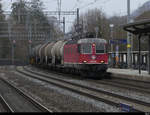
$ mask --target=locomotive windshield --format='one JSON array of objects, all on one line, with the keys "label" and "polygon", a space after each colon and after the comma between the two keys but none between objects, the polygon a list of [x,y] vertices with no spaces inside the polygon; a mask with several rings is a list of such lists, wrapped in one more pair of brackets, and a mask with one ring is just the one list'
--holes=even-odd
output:
[{"label": "locomotive windshield", "polygon": [[[92,53],[92,44],[82,44],[78,46],[79,50],[79,52],[84,54],[88,54]],[[105,53],[105,45],[103,44],[96,44],[96,48],[95,46],[96,50],[96,53]]]},{"label": "locomotive windshield", "polygon": [[92,53],[92,48],[91,44],[81,44],[81,53]]},{"label": "locomotive windshield", "polygon": [[105,51],[105,45],[103,44],[96,44],[96,53],[104,53]]}]

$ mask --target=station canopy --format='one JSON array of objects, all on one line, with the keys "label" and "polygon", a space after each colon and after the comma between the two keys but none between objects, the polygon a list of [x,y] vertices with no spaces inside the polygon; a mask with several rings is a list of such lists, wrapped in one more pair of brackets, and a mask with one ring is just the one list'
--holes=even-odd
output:
[{"label": "station canopy", "polygon": [[139,74],[141,74],[141,58],[140,60],[141,54],[140,55],[141,50],[141,45],[140,40],[141,36],[146,36],[144,35],[149,36],[148,45],[149,43],[148,47],[149,45],[148,51],[149,49],[148,60],[148,72],[150,75],[150,19],[146,19],[144,20],[143,20],[127,24],[123,26],[123,28],[124,30],[129,32],[135,35],[138,35],[139,43],[139,61],[138,59],[139,65]]},{"label": "station canopy", "polygon": [[139,21],[132,23],[127,24],[123,26],[123,29],[133,34],[137,35],[142,34],[146,34],[150,33],[150,19],[144,19],[146,20]]}]

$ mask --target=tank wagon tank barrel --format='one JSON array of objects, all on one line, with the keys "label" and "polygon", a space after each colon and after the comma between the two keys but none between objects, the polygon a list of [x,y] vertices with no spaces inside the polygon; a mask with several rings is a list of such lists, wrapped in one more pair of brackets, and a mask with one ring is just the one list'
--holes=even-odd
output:
[{"label": "tank wagon tank barrel", "polygon": [[52,58],[51,49],[52,49],[54,44],[55,44],[55,42],[51,42],[45,47],[44,54],[46,62],[46,63],[51,62]]}]

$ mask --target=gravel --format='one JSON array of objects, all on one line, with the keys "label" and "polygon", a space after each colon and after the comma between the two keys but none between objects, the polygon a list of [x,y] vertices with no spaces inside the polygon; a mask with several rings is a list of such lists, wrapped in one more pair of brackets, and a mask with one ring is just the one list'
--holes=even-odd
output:
[{"label": "gravel", "polygon": [[119,109],[106,104],[101,102],[98,102],[94,100],[74,93],[55,86],[51,85],[47,83],[41,82],[41,81],[26,77],[27,76],[21,76],[18,74],[14,74],[17,72],[8,72],[2,77],[10,81],[18,87],[19,87],[27,92],[37,100],[44,105],[53,111],[60,112],[116,112],[120,111]]},{"label": "gravel", "polygon": [[[44,105],[46,106],[53,111],[60,112],[120,112],[119,108],[113,107],[102,102],[99,102],[94,100],[80,95],[63,89],[49,84],[44,82],[23,76],[16,72],[12,72],[12,71],[6,74],[5,77],[5,79],[7,79],[12,82],[17,86],[23,89],[40,102]],[[88,86],[102,90],[114,93],[139,100],[143,101],[148,102],[150,103],[150,95],[146,93],[142,93],[131,90],[119,88],[107,85],[100,84],[92,82],[86,80],[82,80],[73,78],[68,78],[61,75],[58,75],[51,73],[48,74],[51,75],[54,77],[60,78],[60,77],[71,82],[73,82]]]},{"label": "gravel", "polygon": [[1,103],[0,104],[0,112],[6,112]]},{"label": "gravel", "polygon": [[108,85],[98,84],[99,83],[94,83],[94,81],[90,82],[88,79],[88,81],[86,80],[82,80],[74,78],[70,79],[70,77],[68,80],[68,78],[61,75],[58,75],[51,73],[48,74],[54,77],[60,78],[72,82],[83,85],[98,89],[114,93],[120,95],[135,99],[142,101],[149,102],[150,104],[150,94],[144,93],[139,92],[127,89],[120,88]]},{"label": "gravel", "polygon": [[0,79],[0,91],[1,95],[5,98],[6,102],[9,103],[10,107],[17,112],[39,112],[39,111],[35,106],[34,107],[32,103],[28,101],[21,95],[16,92],[17,91],[13,89]]},{"label": "gravel", "polygon": [[73,82],[80,84],[81,84],[94,88],[101,90],[110,92],[120,95],[135,99],[142,101],[149,102],[150,104],[150,94],[137,92],[136,91],[120,88],[116,87],[118,88],[112,86],[100,84],[96,84],[88,82],[88,84],[86,81],[86,83],[82,81],[78,80]]}]

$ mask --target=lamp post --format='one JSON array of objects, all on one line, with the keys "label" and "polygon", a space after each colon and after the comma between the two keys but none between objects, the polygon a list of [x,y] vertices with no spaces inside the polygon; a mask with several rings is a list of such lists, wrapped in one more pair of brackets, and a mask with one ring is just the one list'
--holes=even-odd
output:
[{"label": "lamp post", "polygon": [[12,65],[14,65],[14,49],[16,42],[14,39],[12,42]]},{"label": "lamp post", "polygon": [[[111,34],[110,35],[112,41],[113,39],[113,30],[114,24],[110,24],[110,30]],[[113,54],[113,44],[111,44],[111,51]]]},{"label": "lamp post", "polygon": [[[110,37],[113,42],[113,30],[114,24],[111,24],[109,25],[110,29]],[[111,58],[112,56],[112,61],[111,62],[113,67],[114,62],[114,58],[113,49],[113,44],[111,44],[111,51],[112,55]]]},{"label": "lamp post", "polygon": [[[132,60],[131,49],[132,45],[131,47],[131,33],[127,32],[127,60],[128,68],[131,68],[132,64]],[[130,17],[130,0],[127,0],[127,23],[133,22],[132,21]]]},{"label": "lamp post", "polygon": [[95,27],[96,37],[97,38],[98,38],[98,34],[99,28],[97,27]]}]

